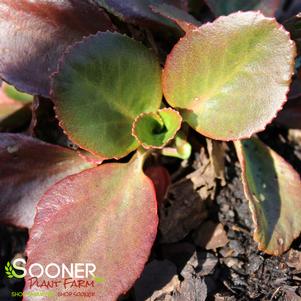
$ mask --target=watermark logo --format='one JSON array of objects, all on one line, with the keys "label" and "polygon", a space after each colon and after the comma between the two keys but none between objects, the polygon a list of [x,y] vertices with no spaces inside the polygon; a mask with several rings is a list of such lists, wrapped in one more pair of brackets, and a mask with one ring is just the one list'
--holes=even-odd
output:
[{"label": "watermark logo", "polygon": [[23,278],[25,277],[24,273],[20,275],[16,273],[15,269],[14,268],[11,264],[10,262],[7,262],[5,266],[5,271],[7,278],[12,279],[12,278],[19,279]]},{"label": "watermark logo", "polygon": [[12,297],[30,296],[31,297],[39,297],[43,296],[52,297],[56,296],[61,297],[93,297],[97,293],[92,290],[105,281],[104,277],[98,277],[95,275],[96,271],[96,265],[92,263],[71,263],[67,264],[61,263],[60,264],[52,262],[46,265],[38,263],[34,263],[27,265],[24,258],[17,258],[12,261],[5,264],[4,268],[5,274],[8,279],[21,279],[26,277],[26,281],[27,291],[23,292],[11,292]]}]

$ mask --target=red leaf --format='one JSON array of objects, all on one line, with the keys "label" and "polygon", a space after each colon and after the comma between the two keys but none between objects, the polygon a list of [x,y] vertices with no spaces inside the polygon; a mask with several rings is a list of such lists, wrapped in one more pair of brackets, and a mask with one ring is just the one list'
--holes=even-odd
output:
[{"label": "red leaf", "polygon": [[0,136],[0,164],[1,168],[0,173],[0,222],[14,224],[21,227],[31,227],[34,219],[35,209],[37,203],[41,197],[53,184],[67,176],[96,165],[85,160],[75,152],[61,147],[45,143],[40,141],[23,135],[15,134],[6,134],[2,133]]},{"label": "red leaf", "polygon": [[170,175],[168,171],[165,167],[161,166],[153,166],[146,169],[145,174],[153,181],[156,191],[156,196],[159,204],[163,202],[169,187],[171,183],[171,179]]},{"label": "red leaf", "polygon": [[[28,259],[27,269],[34,263],[39,263],[45,266],[52,262],[69,266],[72,263],[90,263],[95,264],[96,268],[95,276],[105,279],[102,283],[95,283],[95,287],[81,288],[82,292],[95,292],[95,296],[88,299],[92,301],[105,301],[116,300],[119,295],[125,293],[133,284],[140,274],[149,255],[156,233],[158,220],[155,194],[153,185],[149,179],[143,174],[140,161],[134,161],[128,164],[121,164],[113,163],[100,166],[69,177],[56,184],[46,193],[38,204],[35,222],[30,234],[27,250]],[[51,289],[55,294],[54,300],[70,300],[70,297],[58,297],[57,293],[65,289],[59,286]],[[42,291],[43,288],[34,287],[30,289],[30,276],[27,276],[25,291]],[[41,280],[53,280],[44,275]],[[48,297],[43,297],[39,300],[48,300]],[[31,300],[30,296],[24,300]],[[59,275],[56,280],[61,280]]]},{"label": "red leaf", "polygon": [[1,54],[0,71],[0,76],[6,81],[13,84],[17,88],[31,94],[39,94],[47,97],[49,93],[49,75],[56,70],[57,63],[67,46],[81,39],[83,36],[95,33],[99,30],[104,31],[113,28],[113,25],[103,10],[92,4],[87,1],[63,0],[2,0],[0,8],[0,50]]}]

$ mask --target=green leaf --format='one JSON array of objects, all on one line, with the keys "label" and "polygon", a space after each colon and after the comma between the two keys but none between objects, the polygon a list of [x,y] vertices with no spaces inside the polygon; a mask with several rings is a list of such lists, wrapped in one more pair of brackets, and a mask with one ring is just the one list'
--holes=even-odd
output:
[{"label": "green leaf", "polygon": [[[37,212],[34,225],[31,231],[26,251],[28,256],[27,267],[36,262],[45,266],[51,262],[68,265],[72,263],[93,263],[96,267],[95,275],[105,280],[95,284],[93,290],[96,294],[88,300],[95,301],[113,301],[126,292],[134,283],[141,273],[150,253],[152,245],[155,240],[158,222],[156,198],[153,183],[143,174],[141,157],[127,164],[109,163],[66,178],[53,186],[43,197],[37,207]],[[30,289],[28,281],[24,291],[43,291],[44,287],[34,287]],[[91,292],[91,287],[81,287],[81,292]],[[56,293],[62,290],[59,286],[51,289]],[[43,280],[47,281],[51,279],[44,275]],[[60,296],[52,300],[63,300]]]},{"label": "green leaf", "polygon": [[238,11],[259,10],[266,16],[274,16],[275,12],[280,5],[280,0],[246,0],[248,1],[242,0],[205,0],[205,1],[212,11],[216,16],[225,15]]},{"label": "green leaf", "polygon": [[179,131],[176,135],[174,141],[174,143],[169,147],[164,147],[161,152],[163,154],[161,155],[179,158],[183,160],[187,160],[191,156],[192,148],[191,144],[187,141],[187,137],[186,133]]},{"label": "green leaf", "polygon": [[13,273],[13,269],[9,261],[6,263],[5,270],[5,272],[7,276],[7,278],[8,278],[10,279],[14,277],[12,271]]},{"label": "green leaf", "polygon": [[192,30],[200,26],[202,24],[191,15],[185,11],[178,8],[174,6],[163,3],[163,4],[152,5],[151,7],[152,11],[174,22],[181,28],[186,32],[187,31]]},{"label": "green leaf", "polygon": [[180,109],[184,120],[200,133],[210,138],[222,140],[230,140],[249,137],[254,133],[263,130],[268,123],[273,119],[284,103],[294,69],[295,47],[288,34],[274,19],[266,18],[258,12],[240,12],[228,16],[218,18],[215,22],[206,24],[195,30],[187,32],[185,37],[178,42],[168,57],[163,74],[163,89],[165,97],[170,105]]},{"label": "green leaf", "polygon": [[176,111],[170,108],[166,108],[156,111],[158,112],[144,113],[140,114],[135,120],[133,124],[132,133],[139,143],[145,148],[161,148],[174,138],[176,133],[180,129],[182,120],[180,114]]},{"label": "green leaf", "polygon": [[242,176],[245,193],[250,205],[255,226],[254,238],[259,244],[259,249],[270,254],[279,255],[286,251],[290,246],[293,240],[299,236],[301,231],[301,201],[300,197],[301,193],[301,182],[300,177],[296,171],[280,156],[256,138],[235,143],[237,152],[242,168]]},{"label": "green leaf", "polygon": [[138,147],[138,143],[131,134],[132,123],[136,117],[143,112],[149,112],[156,111],[160,106],[162,96],[161,85],[161,69],[157,58],[142,44],[120,34],[106,32],[90,36],[74,46],[65,56],[59,68],[58,72],[53,79],[53,90],[52,95],[55,102],[57,114],[62,126],[72,141],[91,152],[107,158],[119,158],[126,155]]},{"label": "green leaf", "polygon": [[33,100],[33,96],[29,94],[25,93],[19,91],[14,87],[5,83],[2,84],[2,85],[4,93],[10,98],[17,101],[21,103],[31,103]]},{"label": "green leaf", "polygon": [[22,108],[22,104],[19,102],[13,99],[8,96],[4,89],[6,84],[2,83],[0,89],[0,120],[1,120],[12,114]]}]

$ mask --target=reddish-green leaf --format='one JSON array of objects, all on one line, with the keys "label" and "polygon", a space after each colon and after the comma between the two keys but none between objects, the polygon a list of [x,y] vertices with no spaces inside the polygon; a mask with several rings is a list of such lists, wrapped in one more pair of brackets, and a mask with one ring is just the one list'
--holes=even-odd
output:
[{"label": "reddish-green leaf", "polygon": [[265,128],[266,124],[270,122],[281,108],[286,99],[286,95],[294,68],[294,61],[296,49],[288,34],[274,19],[266,18],[258,12],[240,12],[228,16],[218,18],[215,22],[206,24],[195,30],[187,32],[185,37],[181,39],[171,52],[166,63],[163,76],[163,88],[165,97],[171,106],[182,109],[182,116],[192,127],[202,134],[211,138],[223,140],[229,140],[247,137]]},{"label": "reddish-green leaf", "polygon": [[[80,292],[92,292],[96,293],[88,300],[95,301],[114,301],[131,287],[142,271],[147,260],[156,235],[158,221],[156,199],[153,183],[143,174],[141,160],[135,160],[127,164],[105,164],[95,168],[67,178],[55,185],[46,193],[38,204],[34,227],[31,231],[27,249],[28,260],[27,267],[36,262],[45,265],[54,262],[58,264],[64,264],[68,266],[72,263],[93,263],[96,267],[95,276],[105,279],[100,283],[95,282],[94,287],[81,288]],[[55,297],[51,300],[69,300],[70,298],[58,297],[57,293],[62,291],[62,286],[51,288],[55,293]],[[45,291],[45,288],[29,287],[28,275],[25,291]],[[51,280],[44,275],[43,280]],[[48,300],[47,296],[39,300]],[[55,279],[60,280],[61,276]],[[24,300],[31,300],[29,297]]]},{"label": "reddish-green leaf", "polygon": [[286,251],[290,246],[293,240],[299,236],[301,231],[301,198],[301,182],[300,177],[296,171],[280,156],[256,138],[235,143],[238,155],[242,168],[242,176],[246,197],[248,198],[255,225],[254,239],[259,243],[259,249],[264,251],[270,254],[279,255]]},{"label": "reddish-green leaf", "polygon": [[133,124],[132,130],[132,134],[143,147],[148,149],[151,148],[161,148],[174,138],[177,132],[181,126],[182,119],[179,113],[171,108],[166,108],[156,111],[158,112],[143,113],[138,116],[135,120]]},{"label": "reddish-green leaf", "polygon": [[53,97],[55,101],[57,114],[62,126],[73,141],[84,149],[107,158],[120,157],[124,156],[138,147],[138,143],[131,134],[132,123],[136,117],[143,112],[149,112],[156,111],[160,106],[162,96],[161,83],[161,69],[157,58],[142,44],[118,33],[105,32],[91,36],[74,46],[65,56],[53,81]]},{"label": "reddish-green leaf", "polygon": [[34,0],[30,1],[26,0],[2,0],[0,7],[0,51],[1,55],[0,70],[0,76],[6,81],[12,84],[17,88],[31,94],[40,94],[46,96],[49,94],[49,75],[56,70],[58,60],[68,46],[86,35],[102,30],[113,29],[112,24],[105,12],[91,2],[85,1],[61,0]]},{"label": "reddish-green leaf", "polygon": [[168,189],[171,183],[171,177],[167,169],[163,166],[157,165],[159,166],[152,166],[148,168],[145,170],[145,174],[151,179],[154,185],[156,192],[156,196],[158,203],[163,203],[165,198],[168,191]]},{"label": "reddish-green leaf", "polygon": [[205,1],[216,16],[225,15],[238,11],[259,10],[266,16],[274,16],[275,12],[279,7],[281,3],[281,0],[205,0]]},{"label": "reddish-green leaf", "polygon": [[58,181],[69,175],[82,171],[96,165],[86,161],[75,152],[64,148],[49,144],[40,141],[23,135],[15,134],[3,134],[0,134],[0,221],[4,223],[10,223],[22,227],[31,227],[33,222],[36,204],[48,188]]},{"label": "reddish-green leaf", "polygon": [[191,15],[185,11],[178,8],[174,6],[163,3],[164,4],[152,5],[151,7],[152,11],[160,15],[174,22],[181,28],[186,32],[187,31],[192,30],[200,26],[202,24]]}]

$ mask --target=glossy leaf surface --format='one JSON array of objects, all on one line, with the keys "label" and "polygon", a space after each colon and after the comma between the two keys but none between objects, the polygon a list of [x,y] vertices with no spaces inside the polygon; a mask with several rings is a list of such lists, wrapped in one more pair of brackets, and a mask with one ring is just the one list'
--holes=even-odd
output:
[{"label": "glossy leaf surface", "polygon": [[266,18],[258,12],[241,12],[218,18],[215,22],[206,24],[195,30],[187,32],[185,37],[180,40],[169,55],[165,67],[163,77],[163,88],[165,97],[170,105],[176,108],[180,108],[183,118],[195,129],[202,134],[213,139],[230,140],[248,137],[264,128],[275,116],[285,101],[294,67],[295,45],[289,38],[289,34],[272,19]]},{"label": "glossy leaf surface", "polygon": [[148,148],[161,148],[174,138],[177,132],[181,126],[182,118],[178,112],[170,108],[166,108],[156,111],[158,112],[144,113],[140,114],[133,123],[132,134],[143,147]]},{"label": "glossy leaf surface", "polygon": [[185,31],[185,32],[196,28],[200,26],[202,24],[191,15],[185,11],[178,8],[174,6],[163,3],[163,4],[156,5],[152,5],[151,7],[152,11],[174,22],[181,28]]},{"label": "glossy leaf surface", "polygon": [[301,182],[300,177],[296,171],[280,156],[256,138],[252,138],[241,142],[236,142],[236,147],[238,155],[242,168],[242,176],[245,193],[249,203],[255,225],[254,239],[259,243],[259,249],[264,251],[270,254],[279,255],[286,251],[290,246],[293,240],[299,236],[301,231],[301,201],[300,197],[301,193]]},{"label": "glossy leaf surface", "polygon": [[62,126],[72,141],[89,151],[107,158],[121,157],[136,149],[139,144],[131,134],[132,123],[136,117],[143,112],[150,112],[155,111],[159,108],[162,96],[161,85],[161,69],[156,57],[143,45],[121,34],[105,32],[89,37],[73,47],[65,56],[60,66],[58,74],[54,75],[53,88],[53,96],[55,101],[57,114]]},{"label": "glossy leaf surface", "polygon": [[152,5],[160,4],[164,3],[173,5],[185,10],[189,9],[188,8],[188,1],[178,0],[129,0],[125,1],[115,0],[96,0],[97,3],[108,11],[122,20],[126,22],[148,27],[154,27],[158,29],[161,25],[173,26],[173,23],[167,20],[163,17],[153,12],[150,7]]},{"label": "glossy leaf surface", "polygon": [[[153,183],[143,174],[141,163],[138,159],[128,164],[105,164],[98,167],[67,178],[55,185],[46,193],[38,204],[35,224],[31,231],[27,251],[28,258],[27,267],[36,262],[46,265],[52,262],[68,265],[75,262],[84,263],[93,263],[96,267],[95,276],[105,280],[100,283],[95,283],[94,287],[80,288],[84,292],[94,291],[96,293],[88,300],[95,301],[114,301],[131,287],[142,271],[147,260],[156,235],[158,220],[156,198]],[[55,292],[54,300],[69,300],[70,297],[58,297],[56,293],[62,291],[60,287],[51,289]],[[46,289],[33,287],[32,291],[41,291]],[[27,277],[25,291],[30,291]],[[48,300],[47,296],[40,300]],[[52,280],[46,277],[42,277],[46,280]]]},{"label": "glossy leaf surface", "polygon": [[280,6],[282,0],[225,0],[205,0],[205,1],[216,16],[225,15],[238,11],[259,10],[266,16],[274,16],[275,12]]},{"label": "glossy leaf surface", "polygon": [[16,134],[6,134],[2,133],[0,136],[0,221],[3,223],[10,223],[22,227],[26,227],[30,228],[32,226],[34,217],[36,204],[44,193],[48,189],[55,183],[65,177],[91,167],[95,166],[82,158],[75,152],[68,149],[45,143],[27,136]]},{"label": "glossy leaf surface", "polygon": [[49,96],[49,77],[56,69],[59,58],[63,53],[67,46],[79,40],[85,35],[95,33],[100,30],[103,31],[113,28],[112,24],[104,11],[91,2],[85,1],[63,0],[34,0],[30,1],[26,0],[2,0],[0,7],[0,51],[1,55],[0,70],[0,75],[3,79],[22,91],[32,94],[39,94],[45,96]]}]

